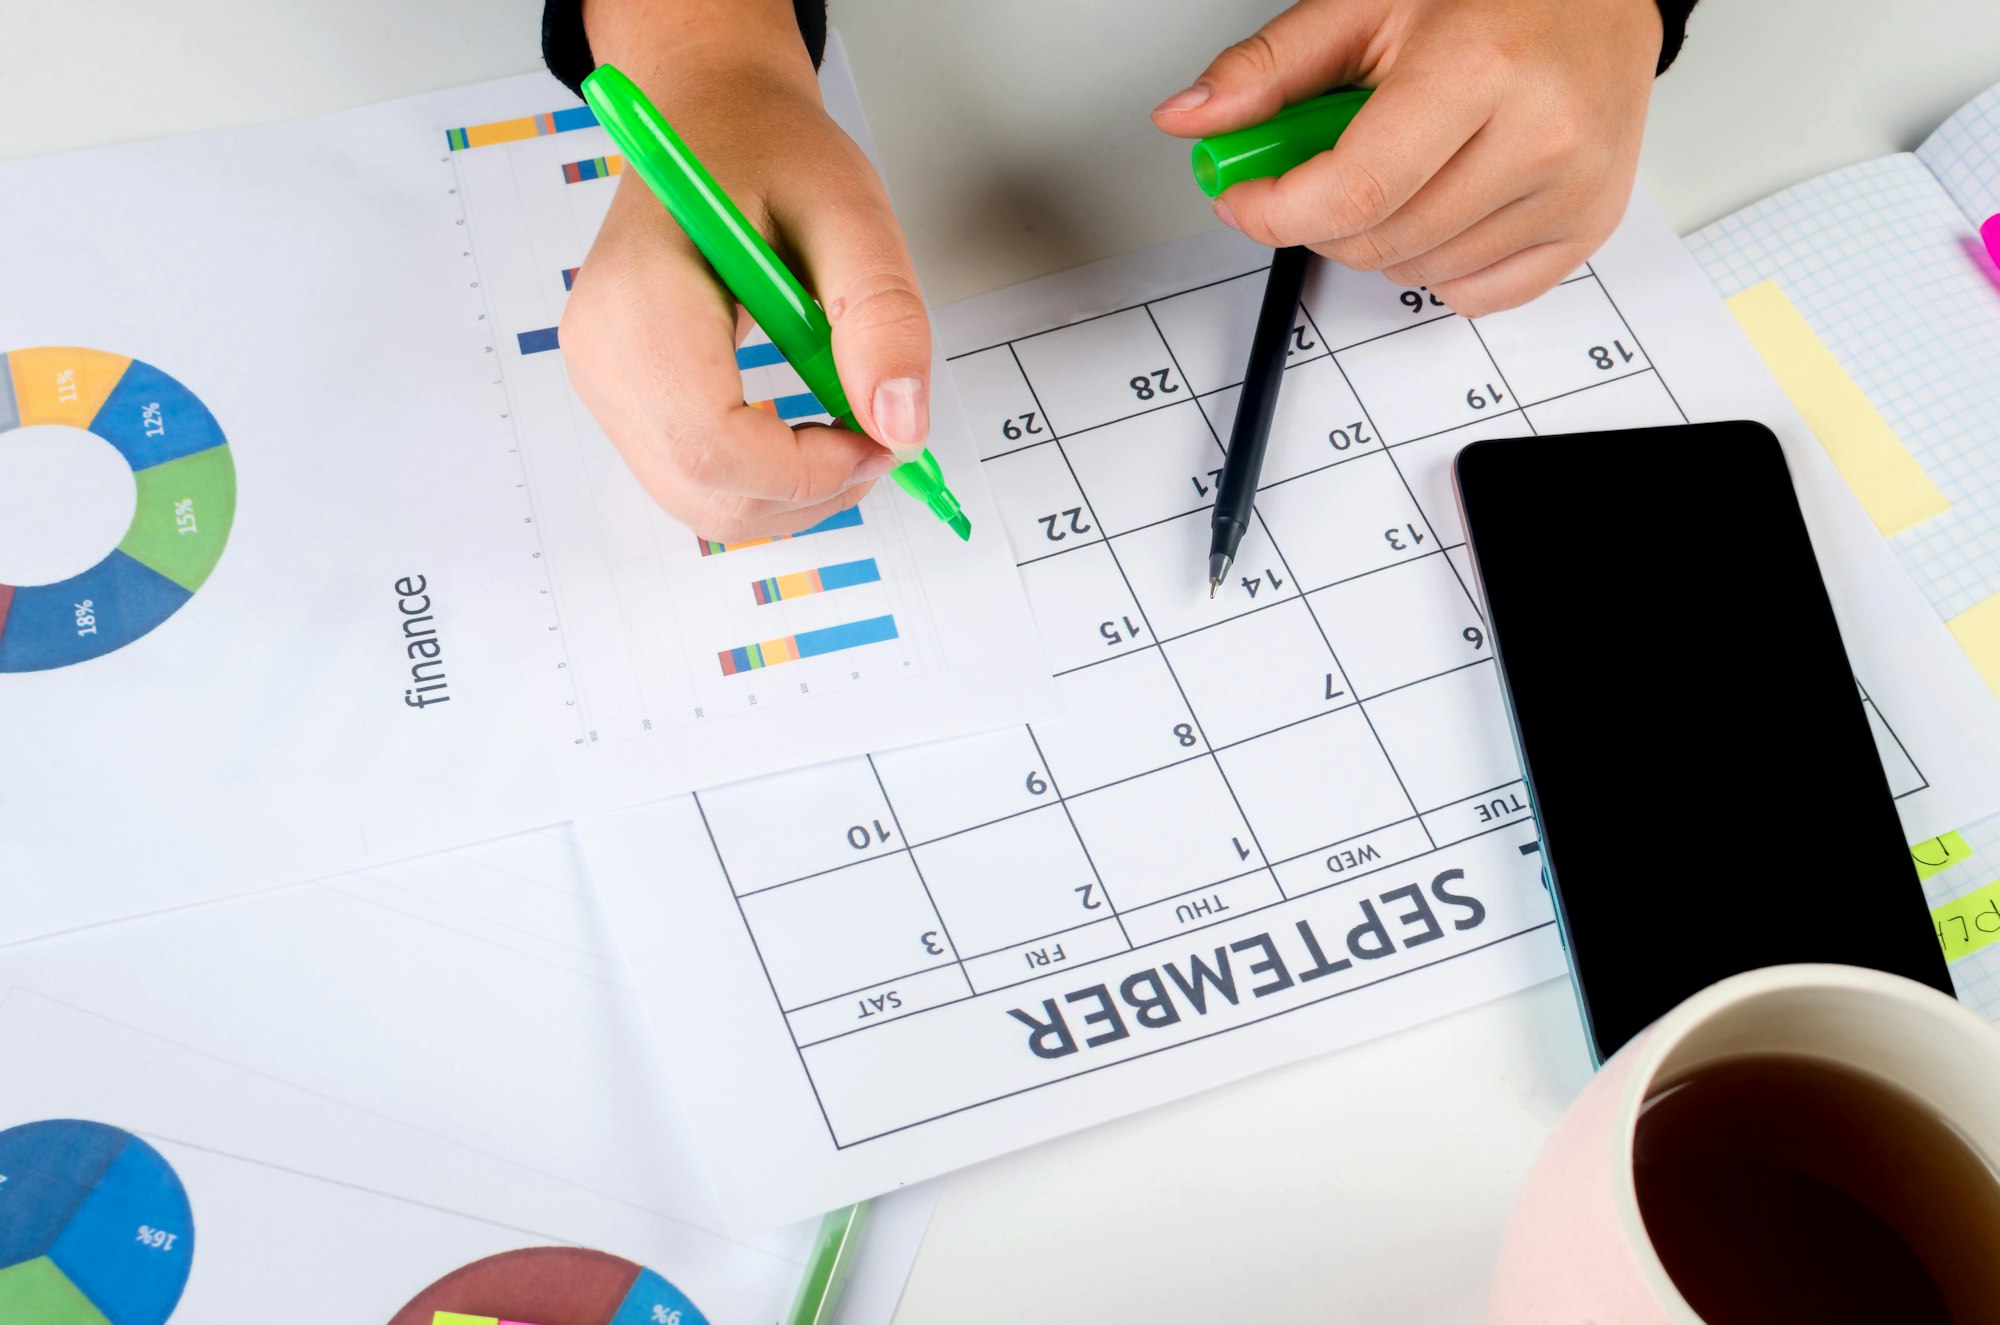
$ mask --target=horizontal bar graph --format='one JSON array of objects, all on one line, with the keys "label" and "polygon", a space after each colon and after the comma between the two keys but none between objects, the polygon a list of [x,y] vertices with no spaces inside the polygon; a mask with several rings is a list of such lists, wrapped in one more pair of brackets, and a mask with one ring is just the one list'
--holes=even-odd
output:
[{"label": "horizontal bar graph", "polygon": [[753,368],[778,365],[786,362],[785,358],[775,345],[769,342],[761,342],[740,346],[736,352],[736,358],[739,369],[747,370]]},{"label": "horizontal bar graph", "polygon": [[893,615],[884,615],[863,620],[786,636],[720,652],[718,658],[723,675],[728,676],[896,639],[898,632]]},{"label": "horizontal bar graph", "polygon": [[622,172],[624,162],[622,156],[614,154],[609,156],[592,158],[564,164],[562,168],[565,182],[572,184],[613,176]]},{"label": "horizontal bar graph", "polygon": [[702,556],[715,555],[862,525],[863,519],[859,506],[841,511],[814,525],[790,535],[779,535],[729,543],[697,539]]},{"label": "horizontal bar graph", "polygon": [[868,558],[763,579],[753,583],[752,590],[758,604],[763,605],[880,581],[880,570],[874,559]]},{"label": "horizontal bar graph", "polygon": [[520,353],[526,355],[559,349],[558,328],[551,327],[516,334]]},{"label": "horizontal bar graph", "polygon": [[455,151],[498,144],[596,126],[598,122],[594,113],[585,105],[541,114],[446,130],[448,149]]},{"label": "horizontal bar graph", "polygon": [[827,414],[827,410],[811,392],[783,396],[768,400],[748,402],[753,407],[775,415],[782,420],[789,420]]}]

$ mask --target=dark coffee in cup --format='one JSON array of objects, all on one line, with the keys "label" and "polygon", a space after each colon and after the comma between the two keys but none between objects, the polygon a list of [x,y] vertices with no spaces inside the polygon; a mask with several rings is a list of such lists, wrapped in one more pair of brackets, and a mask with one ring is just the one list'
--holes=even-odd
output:
[{"label": "dark coffee in cup", "polygon": [[1938,1112],[1882,1077],[1819,1058],[1788,1054],[1717,1059],[1660,1085],[1638,1116],[1633,1149],[1637,1199],[1647,1235],[1678,1290],[1706,1325],[1843,1325],[1965,1325],[2000,1321],[2000,1177]]}]

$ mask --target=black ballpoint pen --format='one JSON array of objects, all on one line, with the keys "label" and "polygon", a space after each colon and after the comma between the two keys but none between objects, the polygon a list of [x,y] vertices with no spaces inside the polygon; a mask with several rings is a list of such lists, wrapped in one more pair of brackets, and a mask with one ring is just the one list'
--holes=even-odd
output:
[{"label": "black ballpoint pen", "polygon": [[1212,515],[1212,533],[1208,569],[1211,599],[1229,571],[1251,519],[1256,493],[1310,256],[1303,246],[1276,249],[1267,280]]}]

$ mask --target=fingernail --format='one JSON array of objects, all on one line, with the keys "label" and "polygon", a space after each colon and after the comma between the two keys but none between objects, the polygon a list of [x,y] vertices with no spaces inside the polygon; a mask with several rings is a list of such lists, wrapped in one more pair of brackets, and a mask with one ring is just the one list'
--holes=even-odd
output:
[{"label": "fingernail", "polygon": [[873,413],[877,440],[897,451],[915,450],[922,446],[928,434],[928,415],[924,381],[914,377],[887,379],[879,385],[873,397]]},{"label": "fingernail", "polygon": [[1229,227],[1240,231],[1240,227],[1233,215],[1232,211],[1227,203],[1218,199],[1213,203],[1212,208],[1217,218],[1224,224]]},{"label": "fingernail", "polygon": [[1205,82],[1199,82],[1170,96],[1157,105],[1152,112],[1154,114],[1192,110],[1202,105],[1210,98],[1212,90]]},{"label": "fingernail", "polygon": [[854,468],[845,487],[851,488],[874,482],[885,476],[896,465],[895,457],[885,454],[877,453],[864,458]]}]

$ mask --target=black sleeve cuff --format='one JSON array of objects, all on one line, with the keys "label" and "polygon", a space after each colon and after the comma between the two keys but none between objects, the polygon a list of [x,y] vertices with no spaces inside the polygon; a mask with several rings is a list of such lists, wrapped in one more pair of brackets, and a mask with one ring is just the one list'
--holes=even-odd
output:
[{"label": "black sleeve cuff", "polygon": [[[582,17],[582,0],[545,0],[542,28],[542,46],[545,63],[551,72],[572,91],[581,97],[581,82],[595,67]],[[823,60],[827,33],[826,0],[793,0],[801,35],[813,64],[816,69]]]},{"label": "black sleeve cuff", "polygon": [[1663,23],[1662,43],[1655,76],[1666,71],[1681,50],[1685,37],[1687,22],[1697,0],[1657,0]]}]

